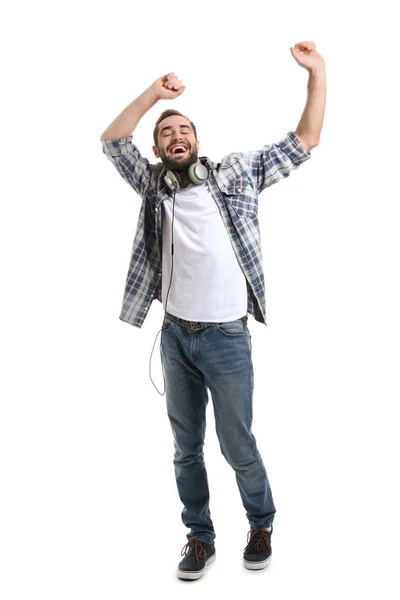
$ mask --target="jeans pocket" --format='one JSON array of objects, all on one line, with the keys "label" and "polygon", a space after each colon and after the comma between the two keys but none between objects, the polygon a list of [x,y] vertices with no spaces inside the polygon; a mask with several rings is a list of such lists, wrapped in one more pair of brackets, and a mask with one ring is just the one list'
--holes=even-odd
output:
[{"label": "jeans pocket", "polygon": [[165,317],[162,326],[162,332],[165,332],[169,330],[175,323],[167,318],[168,317]]},{"label": "jeans pocket", "polygon": [[245,330],[245,326],[244,322],[240,319],[224,323],[217,323],[216,327],[224,336],[228,337],[232,337],[245,336],[246,331]]}]

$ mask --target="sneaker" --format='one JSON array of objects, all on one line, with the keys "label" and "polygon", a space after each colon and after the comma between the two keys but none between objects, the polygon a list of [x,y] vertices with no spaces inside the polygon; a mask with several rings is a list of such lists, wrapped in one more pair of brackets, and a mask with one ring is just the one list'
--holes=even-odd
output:
[{"label": "sneaker", "polygon": [[273,529],[272,526],[270,531],[264,528],[251,528],[251,530],[248,534],[247,541],[248,542],[243,555],[244,566],[248,569],[263,569],[268,565],[272,557],[271,538]]},{"label": "sneaker", "polygon": [[200,541],[196,538],[190,538],[188,542],[181,551],[181,556],[185,555],[184,559],[178,564],[177,575],[179,579],[198,579],[203,576],[206,566],[215,560],[215,547],[213,542],[209,544]]}]

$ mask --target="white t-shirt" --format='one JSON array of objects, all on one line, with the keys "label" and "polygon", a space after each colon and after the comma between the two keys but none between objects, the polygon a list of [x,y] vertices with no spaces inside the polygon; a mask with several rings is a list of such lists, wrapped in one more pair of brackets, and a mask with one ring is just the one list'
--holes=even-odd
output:
[{"label": "white t-shirt", "polygon": [[171,238],[173,193],[162,203],[163,217],[162,242],[163,246],[162,265],[162,299],[164,310],[182,319],[203,322],[226,322],[240,318],[247,314],[247,292],[246,279],[237,259],[217,205],[210,192],[206,183],[199,185],[192,184],[176,193],[175,199],[173,239],[174,243],[173,270],[171,286],[166,307],[165,302],[170,282],[172,261],[171,252]]}]

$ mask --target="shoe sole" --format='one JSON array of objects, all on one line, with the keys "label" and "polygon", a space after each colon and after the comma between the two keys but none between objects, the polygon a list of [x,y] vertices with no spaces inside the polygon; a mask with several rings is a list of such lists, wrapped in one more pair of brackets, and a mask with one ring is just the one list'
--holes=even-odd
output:
[{"label": "shoe sole", "polygon": [[206,567],[210,564],[215,560],[216,554],[214,554],[208,558],[203,569],[202,569],[198,571],[181,571],[178,567],[177,572],[177,577],[181,579],[186,579],[193,580],[201,578],[203,575]]},{"label": "shoe sole", "polygon": [[263,561],[255,562],[245,561],[247,560],[243,559],[243,563],[245,568],[252,570],[260,570],[268,566],[271,560],[272,556],[270,556],[270,557]]}]

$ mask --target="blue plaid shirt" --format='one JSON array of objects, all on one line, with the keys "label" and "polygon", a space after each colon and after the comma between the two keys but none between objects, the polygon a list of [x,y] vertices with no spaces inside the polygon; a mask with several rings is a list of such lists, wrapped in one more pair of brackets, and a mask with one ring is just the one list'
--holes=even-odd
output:
[{"label": "blue plaid shirt", "polygon": [[[267,187],[288,176],[291,170],[297,168],[311,157],[291,130],[288,135],[276,144],[266,145],[260,150],[243,153],[232,153],[224,157],[220,163],[215,163],[207,157],[200,157],[200,161],[209,168],[209,177],[207,184],[219,210],[238,261],[246,277],[248,296],[248,311],[257,321],[266,324],[265,291],[260,231],[258,217],[258,195]],[[151,165],[140,153],[130,137],[114,140],[101,140],[103,151],[125,180],[141,197],[142,201],[125,287],[120,319],[136,327],[141,327],[155,298],[161,302],[162,254],[162,202],[171,194],[164,181],[166,170],[161,161]]]}]

